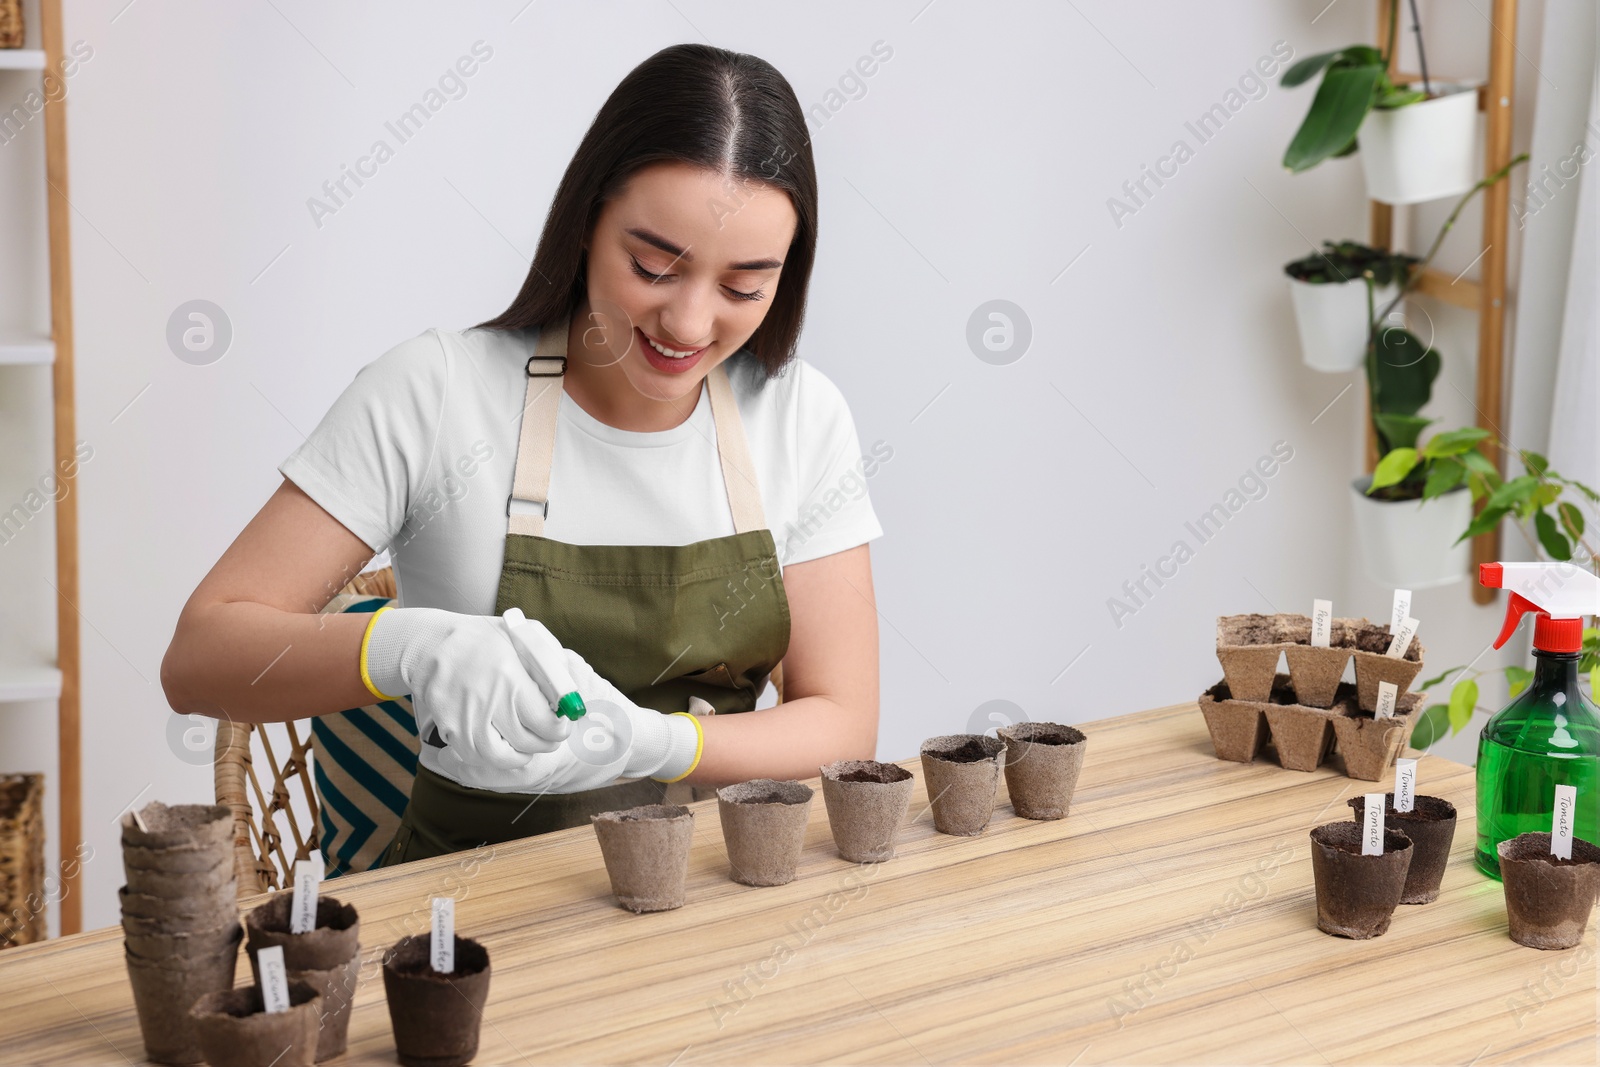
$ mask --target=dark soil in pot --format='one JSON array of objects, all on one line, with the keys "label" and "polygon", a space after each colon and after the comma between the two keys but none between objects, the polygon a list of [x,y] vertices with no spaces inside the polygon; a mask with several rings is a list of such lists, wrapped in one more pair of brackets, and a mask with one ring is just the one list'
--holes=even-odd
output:
[{"label": "dark soil in pot", "polygon": [[1422,668],[1425,650],[1418,636],[1413,636],[1404,658],[1391,658],[1385,654],[1392,640],[1389,626],[1374,624],[1362,619],[1363,624],[1351,634],[1358,700],[1361,710],[1371,712],[1376,709],[1380,682],[1392,682],[1403,697]]},{"label": "dark soil in pot", "polygon": [[1086,753],[1086,737],[1080,730],[1068,725],[1039,722],[1024,722],[1001,728],[997,732],[1005,745],[1004,770],[1013,809],[1020,817],[1037,820],[1054,820],[1067,816]]},{"label": "dark soil in pot", "polygon": [[1320,825],[1310,832],[1319,929],[1326,933],[1356,939],[1376,938],[1386,932],[1404,889],[1413,849],[1411,841],[1401,832],[1385,828],[1382,855],[1362,855],[1362,826],[1349,821]]},{"label": "dark soil in pot", "polygon": [[936,829],[942,833],[960,836],[974,836],[982,833],[991,818],[1000,775],[1000,757],[1005,744],[998,739],[979,734],[938,735],[925,741],[920,750],[923,775]]},{"label": "dark soil in pot", "polygon": [[915,775],[898,764],[864,760],[840,760],[820,768],[822,791],[832,837],[841,856],[852,863],[881,862],[893,858],[895,838],[908,810],[910,797],[915,785]]},{"label": "dark soil in pot", "polygon": [[753,886],[783,885],[793,880],[803,846],[814,790],[801,782],[757,779],[717,789],[719,817],[730,862],[730,875],[734,881]]},{"label": "dark soil in pot", "polygon": [[488,950],[475,940],[456,935],[454,945],[455,970],[444,975],[433,970],[430,959],[431,936],[427,933],[403,937],[385,956],[382,970],[387,1001],[399,1062],[408,1067],[460,1067],[476,1056],[484,1007],[487,1001],[491,972]]},{"label": "dark soil in pot", "polygon": [[311,1067],[314,1061],[320,1015],[320,994],[306,982],[289,981],[290,1008],[282,1012],[266,1013],[260,988],[253,986],[205,994],[194,1003],[189,1012],[205,1062],[213,1067]]},{"label": "dark soil in pot", "polygon": [[[1437,898],[1448,861],[1457,819],[1456,809],[1448,800],[1426,795],[1416,795],[1412,812],[1402,813],[1395,810],[1394,793],[1385,794],[1385,828],[1400,830],[1413,842],[1413,849],[1400,904],[1427,904]],[[1354,813],[1354,821],[1359,827],[1364,821],[1365,795],[1358,795],[1347,800]]]},{"label": "dark soil in pot", "polygon": [[1497,847],[1504,888],[1510,937],[1519,944],[1545,950],[1566,949],[1580,944],[1600,889],[1600,846],[1577,837],[1572,840],[1572,859],[1558,859],[1550,853],[1551,834],[1544,832],[1529,832],[1499,843]]},{"label": "dark soil in pot", "polygon": [[284,963],[287,970],[325,970],[339,966],[359,954],[359,916],[354,906],[319,893],[314,928],[306,933],[292,933],[290,927],[293,893],[291,889],[283,889],[273,894],[268,900],[247,912],[244,917],[248,951],[253,973],[259,982],[259,974],[255,969],[255,954],[259,949],[276,945],[284,948]]},{"label": "dark soil in pot", "polygon": [[690,851],[693,838],[693,814],[686,806],[653,804],[591,816],[614,894],[620,906],[639,913],[674,909],[683,905]]}]

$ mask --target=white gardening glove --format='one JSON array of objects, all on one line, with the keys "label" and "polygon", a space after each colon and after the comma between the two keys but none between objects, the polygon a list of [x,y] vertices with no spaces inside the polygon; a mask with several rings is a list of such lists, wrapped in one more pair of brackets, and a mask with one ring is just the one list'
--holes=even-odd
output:
[{"label": "white gardening glove", "polygon": [[472,785],[475,771],[509,771],[524,767],[534,755],[557,751],[571,734],[572,723],[556,714],[524,666],[501,618],[476,616],[429,608],[388,608],[372,622],[363,663],[374,687],[384,694],[410,694],[416,716],[422,764],[463,784]]},{"label": "white gardening glove", "polygon": [[[570,648],[567,653],[570,672],[591,713],[580,724],[567,746],[577,748],[580,761],[589,752],[623,760],[619,776],[631,778],[648,777],[669,781],[687,773],[698,761],[701,745],[701,728],[684,714],[667,714],[635,704]],[[603,733],[580,739],[584,721],[601,709],[615,712],[612,725]],[[613,747],[608,754],[606,744]]]},{"label": "white gardening glove", "polygon": [[558,750],[535,755],[522,767],[504,770],[474,769],[471,785],[498,791],[539,794],[567,794],[609,786],[621,778],[653,777],[665,781],[681,776],[697,763],[701,731],[687,716],[665,714],[633,703],[575,652],[563,648],[568,670],[588,710],[574,725],[571,734]]},{"label": "white gardening glove", "polygon": [[[574,724],[571,735],[557,750],[533,755],[524,765],[513,768],[466,767],[440,771],[453,779],[477,787],[496,791],[544,795],[574,793],[612,785],[620,778],[655,777],[663,781],[682,775],[696,763],[700,730],[684,715],[669,715],[635,705],[572,650],[563,650],[570,672],[587,707],[587,713]],[[448,762],[451,750],[445,749],[437,758]]]}]

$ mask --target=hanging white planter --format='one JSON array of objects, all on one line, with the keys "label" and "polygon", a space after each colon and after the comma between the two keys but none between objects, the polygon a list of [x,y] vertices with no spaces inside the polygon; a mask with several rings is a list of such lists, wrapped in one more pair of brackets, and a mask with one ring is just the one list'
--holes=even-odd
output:
[{"label": "hanging white planter", "polygon": [[[1307,366],[1322,372],[1335,373],[1352,371],[1362,366],[1367,342],[1369,314],[1365,281],[1360,278],[1345,282],[1310,283],[1291,276],[1288,280],[1303,359]],[[1374,289],[1373,309],[1380,312],[1397,293],[1397,287],[1391,284]]]},{"label": "hanging white planter", "polygon": [[1471,553],[1471,541],[1454,542],[1473,520],[1472,494],[1463,486],[1432,500],[1385,501],[1364,495],[1372,477],[1365,476],[1353,480],[1355,535],[1369,576],[1380,585],[1413,589],[1434,588],[1459,581],[1467,576]]},{"label": "hanging white planter", "polygon": [[1409,204],[1463,194],[1477,182],[1481,157],[1477,149],[1477,85],[1469,82],[1433,82],[1433,89],[1446,95],[1393,109],[1372,109],[1365,118],[1357,137],[1369,198],[1392,204]]}]

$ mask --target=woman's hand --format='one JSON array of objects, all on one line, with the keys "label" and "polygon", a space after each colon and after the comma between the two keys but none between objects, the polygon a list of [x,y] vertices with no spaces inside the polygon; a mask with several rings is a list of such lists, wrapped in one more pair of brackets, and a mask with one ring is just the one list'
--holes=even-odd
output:
[{"label": "woman's hand", "polygon": [[[424,761],[463,784],[472,785],[475,770],[507,772],[525,768],[533,756],[555,752],[570,736],[573,724],[558,716],[528,673],[500,618],[460,614],[431,608],[385,608],[372,623],[361,662],[374,687],[384,694],[411,694]],[[432,740],[435,729],[444,749]]]},{"label": "woman's hand", "polygon": [[[570,671],[590,712],[579,724],[568,746],[581,741],[579,759],[583,752],[614,753],[623,760],[619,776],[634,778],[646,776],[669,782],[686,774],[698,761],[702,745],[700,728],[692,718],[678,714],[667,714],[635,704],[577,654],[568,648],[566,652]],[[582,738],[585,723],[598,714],[606,715],[610,725],[601,731]]]},{"label": "woman's hand", "polygon": [[571,650],[564,650],[568,668],[589,711],[574,724],[570,736],[556,749],[531,756],[519,766],[502,768],[481,765],[451,748],[422,748],[424,762],[437,772],[465,785],[498,791],[538,794],[567,794],[604,787],[622,778],[654,777],[663,781],[680,777],[692,768],[700,751],[700,730],[688,715],[666,714],[633,703]]}]

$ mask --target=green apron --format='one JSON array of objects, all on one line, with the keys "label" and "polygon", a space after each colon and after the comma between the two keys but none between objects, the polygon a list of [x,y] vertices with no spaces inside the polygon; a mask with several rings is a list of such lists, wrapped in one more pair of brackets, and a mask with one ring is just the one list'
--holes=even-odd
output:
[{"label": "green apron", "polygon": [[[689,710],[689,697],[700,697],[719,714],[752,711],[771,673],[787,650],[790,633],[789,609],[744,430],[725,367],[719,364],[707,377],[718,452],[736,533],[680,546],[572,545],[543,537],[568,332],[567,319],[541,329],[526,365],[527,389],[511,496],[507,501],[508,532],[495,609],[497,616],[514,606],[541,623],[637,704],[665,713]],[[668,784],[649,779],[620,779],[615,784],[570,794],[511,793],[464,786],[419,764],[409,804],[381,867],[589,823],[589,815],[666,800]]]}]

